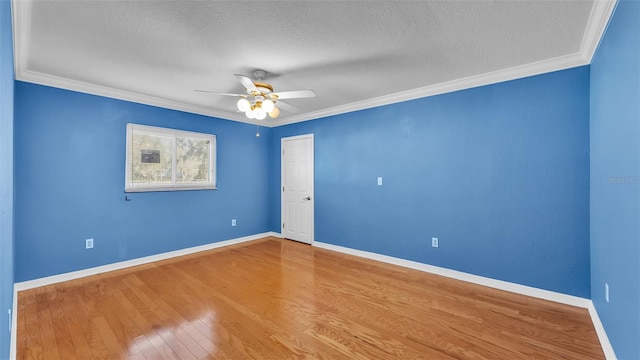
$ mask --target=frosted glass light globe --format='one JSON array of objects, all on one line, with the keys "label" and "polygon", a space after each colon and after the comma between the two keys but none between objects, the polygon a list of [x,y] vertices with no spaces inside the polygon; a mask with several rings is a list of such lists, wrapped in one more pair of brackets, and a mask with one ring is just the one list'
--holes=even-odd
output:
[{"label": "frosted glass light globe", "polygon": [[272,100],[265,100],[262,104],[262,109],[264,109],[264,111],[268,113],[272,111],[273,110],[275,106]]},{"label": "frosted glass light globe", "polygon": [[256,111],[256,119],[261,120],[265,119],[267,114],[265,110],[262,108],[257,108]]},{"label": "frosted glass light globe", "polygon": [[249,110],[246,111],[245,114],[249,119],[254,119],[256,116],[256,114],[254,110],[249,109]]},{"label": "frosted glass light globe", "polygon": [[244,98],[242,98],[238,100],[237,105],[238,110],[242,112],[246,112],[249,110],[251,106],[248,100]]},{"label": "frosted glass light globe", "polygon": [[279,116],[280,112],[278,108],[277,107],[273,107],[275,108],[270,112],[269,111],[269,116],[272,118],[277,118]]}]

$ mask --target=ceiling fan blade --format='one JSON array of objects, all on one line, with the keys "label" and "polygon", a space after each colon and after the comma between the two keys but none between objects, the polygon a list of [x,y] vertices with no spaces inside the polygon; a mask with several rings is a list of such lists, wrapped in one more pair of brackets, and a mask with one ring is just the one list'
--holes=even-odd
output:
[{"label": "ceiling fan blade", "polygon": [[215,95],[227,96],[240,97],[246,97],[246,95],[240,94],[226,93],[218,92],[203,90],[193,90],[196,92],[207,93]]},{"label": "ceiling fan blade", "polygon": [[278,100],[275,105],[279,108],[288,112],[295,113],[300,112],[298,111],[300,110],[295,107],[282,102]]},{"label": "ceiling fan blade", "polygon": [[302,90],[288,91],[272,93],[271,96],[272,98],[281,99],[305,98],[314,97],[316,96],[316,93],[312,90],[308,89],[306,90]]},{"label": "ceiling fan blade", "polygon": [[235,75],[245,88],[247,89],[248,93],[257,92],[259,92],[252,80],[248,77],[240,74],[235,74]]}]

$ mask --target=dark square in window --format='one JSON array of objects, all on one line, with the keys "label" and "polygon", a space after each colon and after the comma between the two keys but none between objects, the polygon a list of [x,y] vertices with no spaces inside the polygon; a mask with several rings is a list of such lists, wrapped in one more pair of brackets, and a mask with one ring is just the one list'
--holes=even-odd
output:
[{"label": "dark square in window", "polygon": [[143,150],[145,149],[141,150],[141,163],[160,163],[160,150]]}]

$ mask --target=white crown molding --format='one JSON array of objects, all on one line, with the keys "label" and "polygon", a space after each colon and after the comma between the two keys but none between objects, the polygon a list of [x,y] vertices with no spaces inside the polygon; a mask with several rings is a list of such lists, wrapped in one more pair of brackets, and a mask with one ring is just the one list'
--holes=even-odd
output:
[{"label": "white crown molding", "polygon": [[281,120],[272,122],[275,126],[279,126],[336,115],[416,99],[458,91],[522,78],[580,66],[587,65],[587,61],[578,53],[573,54],[514,67],[445,82],[415,89],[400,92],[330,108],[318,111],[285,118]]},{"label": "white crown molding", "polygon": [[581,46],[580,53],[587,63],[591,63],[600,42],[605,32],[611,17],[617,5],[617,0],[595,0],[590,15]]},{"label": "white crown molding", "polygon": [[223,119],[268,127],[274,127],[336,115],[410,100],[452,92],[546,73],[586,65],[590,63],[616,5],[616,0],[595,0],[590,15],[579,52],[559,57],[436,84],[321,110],[281,118],[274,121],[258,121],[245,118],[241,114],[213,109],[168,99],[106,87],[36,72],[28,69],[29,40],[31,23],[31,12],[32,0],[13,0],[12,5],[14,28],[14,50],[15,76],[17,80],[102,96]]},{"label": "white crown molding", "polygon": [[317,247],[381,262],[421,271],[463,281],[493,288],[523,295],[565,304],[586,309],[591,301],[585,298],[565,294],[509,282],[471,274],[449,269],[403,259],[379,254],[335,245],[316,241],[312,245]]},{"label": "white crown molding", "polygon": [[606,359],[609,360],[617,360],[614,350],[609,340],[603,325],[600,319],[596,309],[592,301],[590,301],[588,308],[589,313],[603,351]]},{"label": "white crown molding", "polygon": [[14,76],[17,80],[19,75],[25,70],[29,52],[29,44],[31,24],[31,13],[32,1],[23,1],[13,0],[11,4],[12,15],[13,41],[14,69]]},{"label": "white crown molding", "polygon": [[16,80],[79,92],[153,106],[217,118],[225,120],[235,121],[252,124],[257,124],[253,120],[228,112],[195,105],[182,102],[124,90],[107,87],[42,73],[23,69],[22,63],[20,67],[16,66]]}]

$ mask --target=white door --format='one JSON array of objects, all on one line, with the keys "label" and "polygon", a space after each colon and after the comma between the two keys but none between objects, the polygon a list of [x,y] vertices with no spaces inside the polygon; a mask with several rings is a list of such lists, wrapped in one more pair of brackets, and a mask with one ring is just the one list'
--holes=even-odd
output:
[{"label": "white door", "polygon": [[283,237],[289,239],[311,244],[314,239],[314,142],[313,134],[285,138],[281,139],[282,196],[281,200],[282,218],[281,228]]}]

